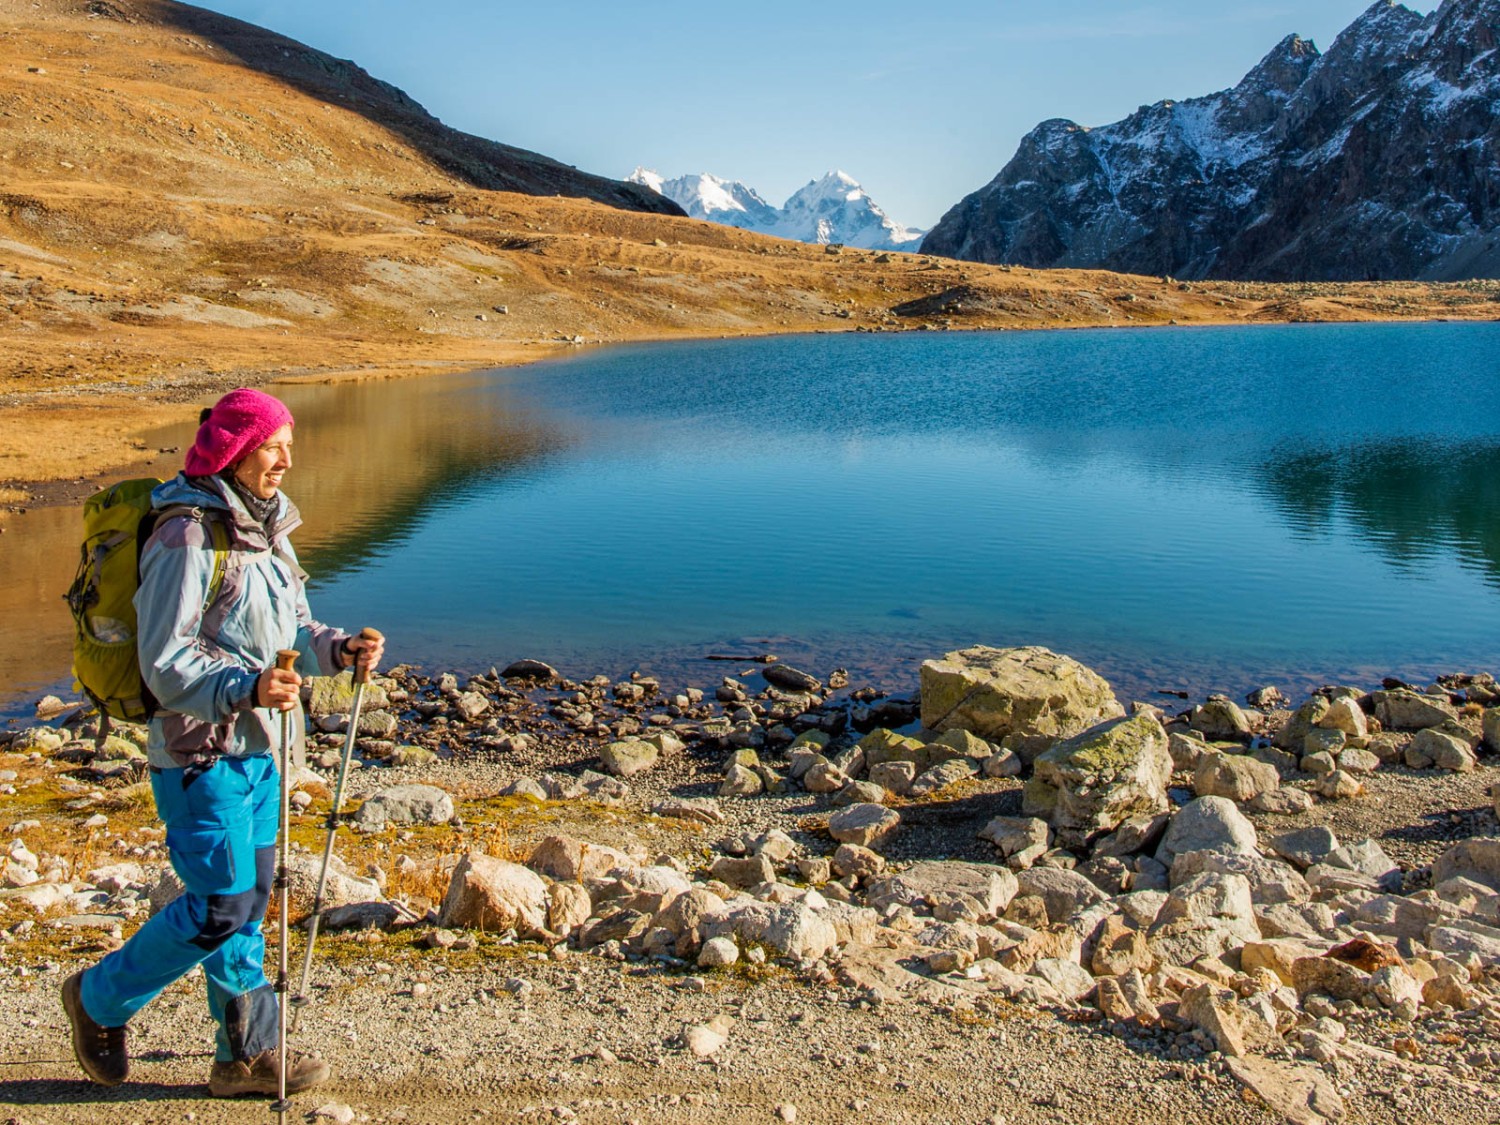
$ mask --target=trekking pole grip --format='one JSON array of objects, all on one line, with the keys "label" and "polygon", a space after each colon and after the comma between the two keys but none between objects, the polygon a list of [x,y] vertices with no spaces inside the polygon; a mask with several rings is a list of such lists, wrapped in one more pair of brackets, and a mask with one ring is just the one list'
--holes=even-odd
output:
[{"label": "trekking pole grip", "polygon": [[[370,681],[371,675],[369,668],[361,665],[356,654],[353,676],[353,682],[361,684],[366,684]],[[384,640],[383,633],[371,627],[364,627],[358,635],[365,640],[375,642]]]},{"label": "trekking pole grip", "polygon": [[277,651],[276,666],[279,670],[293,671],[295,663],[298,658],[299,654],[296,650],[283,649]]}]

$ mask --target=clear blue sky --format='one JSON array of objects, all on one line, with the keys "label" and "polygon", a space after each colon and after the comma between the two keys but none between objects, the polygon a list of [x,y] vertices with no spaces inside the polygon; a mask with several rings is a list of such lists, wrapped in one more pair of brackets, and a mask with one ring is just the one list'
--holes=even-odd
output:
[{"label": "clear blue sky", "polygon": [[[1118,119],[1144,103],[1197,96],[1232,85],[1286,34],[1296,32],[1323,48],[1369,5],[1365,0],[1245,0],[1233,4],[1191,0],[950,0],[920,4],[875,0],[854,3],[766,0],[758,5],[584,0],[521,3],[466,0],[211,0],[200,6],[248,20],[355,62],[400,87],[448,124],[618,178],[642,163],[668,176],[705,171],[746,182],[777,206],[805,182],[837,167],[856,177],[891,216],[907,225],[928,227],[950,206],[994,177],[1033,124],[1054,116],[1096,126]],[[1436,0],[1419,0],[1407,6],[1428,13]]]}]

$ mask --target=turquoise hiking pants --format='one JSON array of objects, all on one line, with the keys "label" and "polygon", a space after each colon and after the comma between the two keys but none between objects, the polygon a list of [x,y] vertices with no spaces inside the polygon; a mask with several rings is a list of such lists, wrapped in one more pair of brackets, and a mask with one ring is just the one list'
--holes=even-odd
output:
[{"label": "turquoise hiking pants", "polygon": [[270,753],[241,758],[219,757],[206,767],[151,769],[151,782],[159,815],[166,825],[166,842],[171,863],[186,891],[148,920],[123,946],[84,973],[81,999],[89,1016],[103,1027],[121,1026],[170,984],[201,964],[206,978],[209,1010],[218,1025],[216,1057],[221,1061],[248,1060],[277,1044],[277,1000],[263,970],[265,943],[261,928],[273,884],[279,812],[279,773]]}]

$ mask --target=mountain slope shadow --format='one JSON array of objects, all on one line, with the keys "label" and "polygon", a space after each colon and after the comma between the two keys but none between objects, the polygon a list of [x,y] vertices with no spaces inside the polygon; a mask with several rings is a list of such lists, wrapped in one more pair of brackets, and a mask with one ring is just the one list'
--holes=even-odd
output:
[{"label": "mountain slope shadow", "polygon": [[543,196],[559,195],[589,199],[620,209],[676,216],[685,214],[675,203],[646,188],[581,171],[546,156],[462,132],[442,123],[402,90],[369,74],[354,62],[338,59],[287,37],[249,23],[170,0],[91,0],[86,9],[92,17],[133,23],[148,22],[177,29],[214,44],[248,68],[274,78],[312,98],[358,114],[390,132],[445,171],[479,189]]}]

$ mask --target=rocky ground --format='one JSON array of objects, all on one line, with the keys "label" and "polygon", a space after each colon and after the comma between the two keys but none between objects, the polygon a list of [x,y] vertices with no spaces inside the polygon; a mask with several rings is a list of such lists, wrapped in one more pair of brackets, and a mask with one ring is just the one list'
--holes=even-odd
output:
[{"label": "rocky ground", "polygon": [[[897,699],[773,663],[746,662],[715,686],[677,691],[643,678],[568,683],[531,661],[462,682],[398,669],[367,693],[312,1003],[297,1039],[335,1063],[334,1084],[298,1101],[297,1111],[350,1120],[811,1121],[1404,1121],[1427,1114],[1452,1122],[1494,1122],[1500,1083],[1500,842],[1495,813],[1500,695],[1489,677],[1454,677],[1432,685],[1325,689],[1293,710],[1269,690],[1243,708],[1220,698],[1176,716],[1135,703],[1129,716],[1098,676],[1044,650],[969,650],[923,665],[919,691]],[[0,905],[0,969],[8,978],[0,1099],[18,1122],[80,1121],[98,1104],[121,1105],[127,1120],[229,1120],[248,1111],[203,1098],[209,1030],[196,981],[179,982],[136,1023],[133,1082],[110,1092],[84,1084],[71,1060],[56,992],[63,976],[116,944],[175,891],[130,730],[95,749],[86,714],[47,704],[48,723],[0,734],[0,819],[6,850]],[[293,897],[305,913],[351,699],[346,681],[310,680],[308,768],[296,774]]]}]

